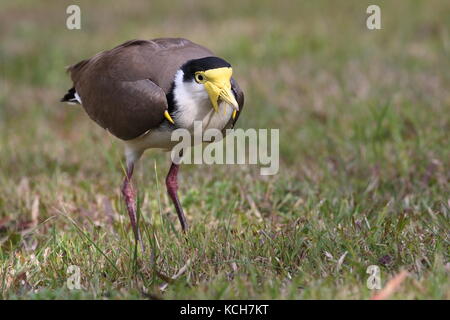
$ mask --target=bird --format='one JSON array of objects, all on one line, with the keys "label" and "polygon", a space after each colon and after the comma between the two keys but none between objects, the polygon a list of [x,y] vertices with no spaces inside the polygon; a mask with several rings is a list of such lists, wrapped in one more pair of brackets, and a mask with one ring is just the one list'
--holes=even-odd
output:
[{"label": "bird", "polygon": [[[132,177],[135,166],[146,149],[172,150],[177,141],[171,141],[171,133],[180,128],[193,132],[194,122],[199,121],[204,125],[226,133],[225,129],[233,128],[244,106],[244,94],[234,77],[232,65],[205,47],[183,38],[159,38],[150,40],[138,39],[127,41],[109,50],[102,51],[89,58],[69,66],[66,71],[70,74],[73,85],[63,97],[60,102],[81,105],[87,114],[93,121],[123,142],[126,165],[121,190],[129,217],[135,240],[143,245],[137,218],[136,189],[132,182]],[[183,233],[187,233],[188,227],[187,220],[178,196],[178,181],[179,163],[172,161],[165,181],[168,195],[174,205]]]}]

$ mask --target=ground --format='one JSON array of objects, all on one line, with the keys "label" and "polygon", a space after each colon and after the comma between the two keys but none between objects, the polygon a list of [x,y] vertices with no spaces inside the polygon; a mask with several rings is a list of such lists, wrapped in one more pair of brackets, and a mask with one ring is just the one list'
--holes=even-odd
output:
[{"label": "ground", "polygon": [[[0,101],[0,297],[4,299],[206,299],[367,299],[377,293],[367,287],[369,265],[379,266],[382,286],[404,270],[409,273],[389,299],[449,299],[450,113],[450,28],[449,1],[253,1],[113,1],[77,1],[81,8],[82,30],[66,29],[67,1],[3,1],[0,5],[0,48],[1,70]],[[165,36],[181,36],[205,45],[234,65],[234,74],[246,94],[246,105],[239,121],[239,128],[276,128],[280,130],[280,172],[274,176],[260,176],[258,166],[188,165],[181,167],[180,195],[192,229],[186,237],[181,234],[176,214],[164,189],[164,178],[169,166],[169,155],[156,151],[147,151],[136,173],[142,229],[148,253],[137,252],[119,188],[123,175],[123,145],[92,122],[78,106],[65,106],[58,101],[71,85],[64,67],[132,38],[146,39]],[[370,31],[366,26],[366,8],[374,2],[381,6],[382,29]],[[80,269],[81,289],[71,290],[66,286],[72,264]]]}]

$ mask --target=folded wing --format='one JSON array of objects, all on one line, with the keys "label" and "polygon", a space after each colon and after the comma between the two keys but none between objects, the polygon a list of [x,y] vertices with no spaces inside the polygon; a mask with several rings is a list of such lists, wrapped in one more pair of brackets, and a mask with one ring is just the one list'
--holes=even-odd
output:
[{"label": "folded wing", "polygon": [[132,40],[110,50],[102,52],[89,59],[80,62],[68,68],[72,78],[76,92],[80,97],[85,110],[94,121],[120,139],[127,140],[135,138],[149,130],[158,127],[164,120],[164,113],[168,108],[166,95],[169,91],[176,71],[187,61],[212,55],[210,51],[185,39],[178,39],[166,38],[149,41],[143,40]]}]

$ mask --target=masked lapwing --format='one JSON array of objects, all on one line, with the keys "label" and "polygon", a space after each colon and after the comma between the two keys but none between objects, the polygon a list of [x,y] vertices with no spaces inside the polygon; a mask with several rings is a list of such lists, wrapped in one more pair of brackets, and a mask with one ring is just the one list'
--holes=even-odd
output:
[{"label": "masked lapwing", "polygon": [[[101,52],[68,68],[74,85],[60,101],[81,104],[91,119],[125,143],[126,171],[121,190],[124,198],[136,241],[141,241],[136,215],[135,190],[131,182],[134,166],[145,150],[151,148],[171,150],[177,142],[171,141],[171,133],[178,128],[183,128],[192,132],[195,121],[200,121],[209,127],[224,131],[234,126],[243,107],[244,101],[243,93],[232,76],[232,66],[226,61],[216,56],[208,49],[185,39],[175,38],[162,38],[151,40],[134,40],[126,42],[110,50]],[[168,194],[174,205],[183,231],[187,231],[188,225],[177,194],[178,185],[177,180],[179,165],[173,161],[165,181]]]}]

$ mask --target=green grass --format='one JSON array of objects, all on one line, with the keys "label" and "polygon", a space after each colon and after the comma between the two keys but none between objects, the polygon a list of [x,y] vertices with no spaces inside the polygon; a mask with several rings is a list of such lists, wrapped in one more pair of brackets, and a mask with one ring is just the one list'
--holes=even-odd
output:
[{"label": "green grass", "polygon": [[[403,269],[410,273],[390,299],[449,299],[450,111],[450,26],[448,1],[378,1],[382,11],[382,30],[370,31],[365,28],[366,9],[371,1],[276,1],[201,2],[141,1],[95,2],[81,1],[82,28],[79,32],[65,29],[65,1],[47,2],[45,6],[33,1],[11,1],[0,4],[1,66],[0,101],[0,297],[4,299],[210,299],[367,299],[375,293],[366,287],[368,265],[380,265],[383,285]],[[260,176],[257,166],[182,166],[180,194],[192,228],[186,237],[182,236],[175,212],[164,190],[164,178],[169,166],[169,155],[154,151],[146,152],[135,175],[139,191],[142,229],[148,252],[135,256],[135,246],[119,188],[122,178],[122,145],[89,120],[81,108],[64,106],[57,101],[71,85],[63,67],[130,39],[178,35],[203,44],[231,62],[237,78],[246,94],[246,106],[238,124],[241,128],[280,128],[280,174],[269,177]],[[66,284],[70,264],[80,266],[82,290],[68,290]],[[187,271],[160,291],[160,286],[187,264]]]}]

